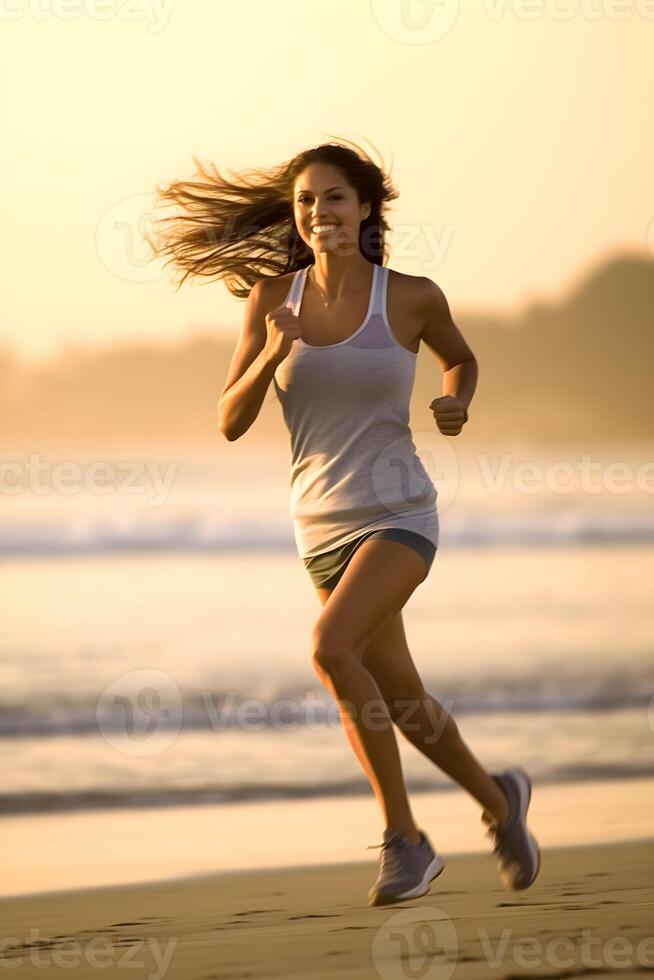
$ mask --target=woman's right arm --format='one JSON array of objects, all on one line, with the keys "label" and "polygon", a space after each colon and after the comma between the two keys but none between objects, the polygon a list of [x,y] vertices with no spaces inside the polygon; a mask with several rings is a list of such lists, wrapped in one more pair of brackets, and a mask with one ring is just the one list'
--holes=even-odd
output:
[{"label": "woman's right arm", "polygon": [[218,402],[218,423],[220,431],[230,441],[234,441],[242,436],[256,420],[277,366],[285,359],[291,349],[292,341],[300,335],[299,318],[295,317],[290,309],[284,307],[265,313],[269,303],[264,298],[266,290],[265,280],[259,280],[254,285],[247,300],[242,330],[232,358],[224,388]]}]

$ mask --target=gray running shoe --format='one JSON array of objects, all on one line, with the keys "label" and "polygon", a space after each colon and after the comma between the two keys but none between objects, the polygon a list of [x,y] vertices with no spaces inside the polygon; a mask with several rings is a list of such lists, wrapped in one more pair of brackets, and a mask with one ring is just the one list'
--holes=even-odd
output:
[{"label": "gray running shoe", "polygon": [[370,905],[382,905],[422,896],[429,891],[431,881],[439,875],[444,867],[444,861],[433,848],[425,833],[420,831],[421,839],[419,843],[413,843],[397,832],[388,829],[383,832],[383,844],[371,845],[367,849],[381,847],[380,866],[377,878],[368,893],[368,901]]},{"label": "gray running shoe", "polygon": [[513,767],[493,777],[508,798],[509,815],[503,824],[499,825],[492,824],[486,833],[493,843],[493,850],[496,855],[501,880],[509,890],[522,890],[528,888],[537,877],[540,867],[540,851],[537,842],[527,827],[526,817],[531,795],[531,782],[526,772],[519,767]]}]

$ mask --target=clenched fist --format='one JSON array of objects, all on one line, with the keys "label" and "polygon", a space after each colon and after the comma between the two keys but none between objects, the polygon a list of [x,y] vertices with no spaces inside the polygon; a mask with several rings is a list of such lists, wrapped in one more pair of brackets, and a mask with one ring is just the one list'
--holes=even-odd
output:
[{"label": "clenched fist", "polygon": [[467,409],[459,399],[451,395],[446,395],[434,399],[430,405],[439,430],[442,434],[450,436],[458,435],[461,431],[463,426],[468,419]]},{"label": "clenched fist", "polygon": [[301,319],[293,313],[292,307],[288,304],[277,308],[268,313],[265,318],[267,333],[266,348],[277,363],[281,363],[289,354],[295,340],[301,337]]}]

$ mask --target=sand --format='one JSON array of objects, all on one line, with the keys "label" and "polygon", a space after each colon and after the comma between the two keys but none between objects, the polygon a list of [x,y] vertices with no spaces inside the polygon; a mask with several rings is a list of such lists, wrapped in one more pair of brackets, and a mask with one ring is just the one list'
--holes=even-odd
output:
[{"label": "sand", "polygon": [[[640,978],[654,972],[654,864],[653,783],[651,779],[535,786],[529,822],[541,845],[542,867],[535,885],[523,892],[504,891],[480,823],[478,806],[464,792],[413,794],[412,808],[447,863],[426,897],[379,908],[367,905],[367,892],[376,875],[380,851],[364,849],[382,839],[375,797],[279,802],[238,807],[204,807],[12,817],[0,821],[3,844],[0,967],[22,978],[147,978],[151,980],[231,980],[262,977],[409,980],[578,976]],[[250,860],[250,870],[225,870]],[[95,888],[71,887],[93,881]]]},{"label": "sand", "polygon": [[447,980],[454,978],[568,977],[586,975],[642,979],[654,966],[654,840],[544,849],[540,876],[529,890],[518,893],[503,890],[490,853],[446,856],[446,867],[425,897],[384,907],[369,907],[365,898],[376,868],[377,857],[358,863],[291,869],[225,873],[201,878],[2,899],[3,965],[22,978],[122,977],[179,980],[276,977],[318,980],[329,977]]}]

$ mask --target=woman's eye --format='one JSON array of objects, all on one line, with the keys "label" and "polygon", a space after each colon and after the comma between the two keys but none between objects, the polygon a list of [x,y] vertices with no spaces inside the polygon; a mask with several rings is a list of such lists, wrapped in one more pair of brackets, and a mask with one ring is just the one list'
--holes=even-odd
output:
[{"label": "woman's eye", "polygon": [[[333,196],[329,198],[329,200],[336,201],[341,200],[342,196],[338,195],[337,196]],[[298,200],[301,203],[305,203],[311,199],[306,198],[302,198]]]}]

